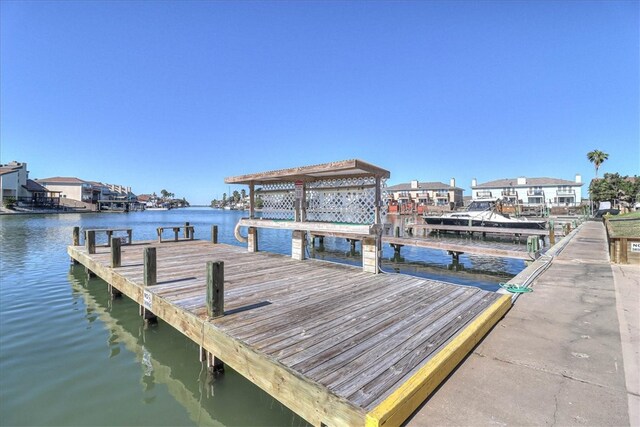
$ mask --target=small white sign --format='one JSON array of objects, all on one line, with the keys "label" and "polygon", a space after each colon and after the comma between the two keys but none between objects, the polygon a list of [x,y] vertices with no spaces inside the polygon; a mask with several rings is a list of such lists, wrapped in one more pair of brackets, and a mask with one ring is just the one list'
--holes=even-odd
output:
[{"label": "small white sign", "polygon": [[303,182],[298,181],[298,182],[295,183],[295,198],[298,199],[302,199],[304,194],[303,191]]},{"label": "small white sign", "polygon": [[640,252],[640,242],[631,242],[631,252]]},{"label": "small white sign", "polygon": [[153,294],[145,289],[143,297],[143,304],[144,308],[150,311],[153,311],[152,304],[153,306]]}]

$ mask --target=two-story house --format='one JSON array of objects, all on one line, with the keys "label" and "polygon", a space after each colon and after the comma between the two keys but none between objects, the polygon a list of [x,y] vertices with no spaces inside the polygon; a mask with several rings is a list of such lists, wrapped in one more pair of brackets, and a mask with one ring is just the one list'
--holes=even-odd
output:
[{"label": "two-story house", "polygon": [[463,205],[463,189],[455,186],[455,178],[452,178],[449,184],[441,182],[421,182],[414,180],[408,183],[403,183],[387,187],[386,190],[390,213],[396,212],[405,213],[413,212],[422,213],[424,207],[431,206],[452,206],[457,207]]},{"label": "two-story house", "polygon": [[582,200],[581,189],[583,185],[580,174],[576,174],[575,181],[553,178],[530,178],[524,177],[500,179],[479,184],[473,178],[471,187],[473,200],[492,199],[501,200],[507,203],[532,206],[578,206]]}]

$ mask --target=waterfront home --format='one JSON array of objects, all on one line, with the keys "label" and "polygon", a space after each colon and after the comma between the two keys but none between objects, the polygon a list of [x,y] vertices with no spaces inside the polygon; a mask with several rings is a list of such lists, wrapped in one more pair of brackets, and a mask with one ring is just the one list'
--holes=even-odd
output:
[{"label": "waterfront home", "polygon": [[51,191],[28,178],[27,163],[14,161],[0,166],[0,185],[1,205],[11,205],[20,207],[41,208],[57,208],[59,205],[59,192]]},{"label": "waterfront home", "polygon": [[427,206],[446,206],[450,208],[458,207],[463,205],[463,189],[455,186],[455,178],[451,178],[449,185],[442,182],[421,182],[414,180],[408,183],[403,183],[387,187],[386,190],[390,213],[422,213]]},{"label": "waterfront home", "polygon": [[[44,179],[37,179],[36,182],[51,191],[60,192],[62,198],[84,203],[93,204],[93,183],[74,177],[62,177],[58,176]],[[99,193],[99,189],[95,190]]]},{"label": "waterfront home", "polygon": [[476,179],[473,179],[471,187],[473,200],[499,199],[510,204],[526,206],[579,206],[582,200],[582,194],[581,189],[583,185],[581,175],[576,174],[574,181],[548,177],[534,178],[523,177],[500,179],[478,184]]},{"label": "waterfront home", "polygon": [[21,198],[29,196],[28,191],[26,188],[28,177],[27,164],[14,161],[7,164],[0,165],[0,192],[3,204],[4,204],[5,199],[17,200]]}]

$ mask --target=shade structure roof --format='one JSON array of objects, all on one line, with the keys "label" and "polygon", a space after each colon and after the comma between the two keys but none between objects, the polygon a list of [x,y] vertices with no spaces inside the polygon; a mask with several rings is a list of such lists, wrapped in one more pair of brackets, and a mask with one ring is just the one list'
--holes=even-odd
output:
[{"label": "shade structure roof", "polygon": [[357,159],[352,159],[315,165],[296,167],[291,168],[237,176],[225,178],[225,183],[230,184],[262,184],[297,181],[310,182],[327,179],[373,176],[383,178],[390,178],[390,172],[377,166],[371,164]]}]

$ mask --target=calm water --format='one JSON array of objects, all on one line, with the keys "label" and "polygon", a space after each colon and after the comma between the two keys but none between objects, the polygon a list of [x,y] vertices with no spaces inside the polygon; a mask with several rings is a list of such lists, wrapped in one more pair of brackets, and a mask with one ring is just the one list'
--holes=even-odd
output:
[{"label": "calm water", "polygon": [[[197,238],[209,239],[210,225],[218,224],[220,242],[240,245],[233,236],[233,227],[244,212],[190,209],[122,214],[79,214],[32,216],[0,216],[0,425],[252,425],[296,426],[307,425],[304,421],[228,367],[224,375],[211,378],[198,360],[198,346],[164,323],[145,329],[136,304],[126,298],[111,301],[104,282],[97,278],[87,279],[83,267],[71,267],[66,252],[74,226],[93,228],[126,226],[134,229],[134,239],[155,239],[156,226],[189,222],[195,226]],[[492,289],[524,268],[523,261],[504,260],[462,255],[459,266],[451,266],[451,257],[440,251],[403,248],[401,260],[392,261],[393,251],[385,247],[383,269]],[[326,238],[324,251],[312,251],[311,255],[332,261],[360,264],[360,253],[351,253],[349,245],[341,239]],[[260,229],[260,249],[290,255],[290,232]]]}]

